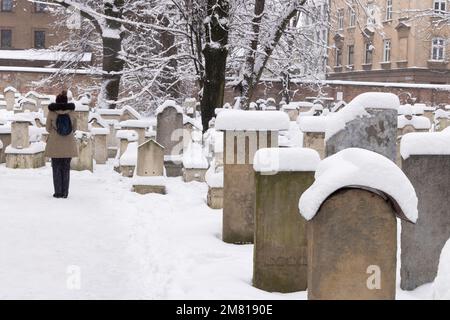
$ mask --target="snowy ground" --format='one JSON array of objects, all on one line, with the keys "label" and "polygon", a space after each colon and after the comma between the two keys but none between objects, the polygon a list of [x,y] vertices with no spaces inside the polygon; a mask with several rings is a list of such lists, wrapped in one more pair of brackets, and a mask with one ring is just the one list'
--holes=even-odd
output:
[{"label": "snowy ground", "polygon": [[[52,198],[51,167],[32,170],[13,170],[0,166],[0,298],[61,299],[296,299],[306,299],[306,293],[280,294],[267,293],[252,287],[252,246],[229,245],[221,242],[221,211],[209,209],[205,202],[207,189],[205,185],[195,182],[187,184],[176,178],[171,178],[168,187],[168,195],[140,195],[130,192],[130,182],[113,171],[110,164],[105,166],[97,166],[94,174],[87,172],[73,172],[70,198],[65,200]],[[432,285],[426,285],[412,292],[398,291],[398,299],[431,299]],[[72,289],[67,283],[79,267],[81,283],[80,289]]]}]

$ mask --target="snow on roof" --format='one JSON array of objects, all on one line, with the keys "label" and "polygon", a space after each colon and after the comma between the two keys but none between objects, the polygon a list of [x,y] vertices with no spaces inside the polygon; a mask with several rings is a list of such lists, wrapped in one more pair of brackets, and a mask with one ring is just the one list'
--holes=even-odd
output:
[{"label": "snow on roof", "polygon": [[119,161],[121,166],[136,166],[137,162],[138,150],[138,142],[130,142],[127,147],[126,151],[121,156]]},{"label": "snow on roof", "polygon": [[395,95],[391,93],[368,92],[359,95],[353,99],[350,103],[345,106],[339,111],[335,113],[331,113],[328,115],[329,119],[325,136],[326,141],[341,130],[344,129],[347,123],[359,117],[370,116],[366,109],[391,109],[398,110],[400,103],[399,98]]},{"label": "snow on roof", "polygon": [[68,61],[77,60],[83,62],[90,62],[92,59],[92,53],[84,53],[81,55],[77,53],[67,52],[62,52],[51,50],[42,50],[30,49],[28,50],[0,50],[0,59],[13,60],[18,60],[41,61]]},{"label": "snow on roof", "polygon": [[38,97],[36,98],[41,98],[41,95],[38,93],[34,91],[30,91],[26,93],[25,96],[27,98],[31,96]]},{"label": "snow on roof", "polygon": [[174,100],[166,100],[163,104],[156,109],[155,113],[158,114],[162,113],[165,109],[171,107],[176,109],[177,113],[178,113],[182,114],[183,112],[182,108],[178,105],[177,104]]},{"label": "snow on roof", "polygon": [[422,115],[425,113],[426,105],[424,104],[417,104],[413,105],[409,104],[404,104],[406,105],[400,105],[398,110],[398,114],[401,115]]},{"label": "snow on roof", "polygon": [[141,119],[141,115],[132,107],[128,105],[126,105],[120,110],[122,115],[125,111],[127,111],[133,116],[137,119]]},{"label": "snow on roof", "polygon": [[323,202],[332,194],[338,190],[347,187],[361,187],[374,189],[384,193],[397,203],[402,212],[398,215],[402,215],[412,222],[416,222],[418,215],[417,205],[418,201],[414,188],[407,177],[397,165],[387,158],[377,153],[363,149],[357,148],[349,148],[341,151],[321,161],[317,168],[315,176],[315,182],[309,189],[304,192],[299,201],[299,209],[301,214],[305,219],[310,220],[315,216]]},{"label": "snow on roof", "polygon": [[4,89],[4,93],[11,91],[12,92],[16,93],[18,92],[17,89],[13,88],[15,87],[9,86]]},{"label": "snow on roof", "polygon": [[125,139],[131,142],[133,142],[138,140],[138,135],[136,131],[132,130],[118,130],[116,134],[116,138],[121,139]]},{"label": "snow on roof", "polygon": [[327,127],[328,117],[322,116],[302,116],[297,118],[297,122],[301,131],[304,132],[325,132]]},{"label": "snow on roof", "polygon": [[75,111],[80,112],[86,112],[90,111],[90,106],[88,105],[83,104],[82,102],[73,100],[72,103],[76,104],[75,105]]},{"label": "snow on roof", "polygon": [[275,174],[278,172],[288,172],[311,171],[315,171],[320,161],[320,156],[316,150],[305,148],[261,148],[255,154],[253,167],[256,172],[260,172],[266,174]]},{"label": "snow on roof", "polygon": [[410,125],[416,129],[421,130],[427,130],[431,128],[431,122],[427,117],[421,116],[412,116],[411,120],[407,119],[405,115],[401,115],[399,116],[398,117],[398,129],[402,129],[407,126]]},{"label": "snow on roof", "polygon": [[32,105],[37,105],[36,101],[34,99],[26,98],[22,98],[20,102],[21,105],[25,103],[34,104]]},{"label": "snow on roof", "polygon": [[400,152],[403,159],[407,159],[412,155],[450,155],[450,131],[445,130],[441,132],[415,132],[409,133],[403,136],[401,140]]},{"label": "snow on roof", "polygon": [[289,117],[285,112],[279,111],[254,111],[230,110],[226,112],[222,112],[217,115],[215,126],[217,130],[233,130],[237,131],[248,130],[266,130],[270,131],[289,130]]},{"label": "snow on roof", "polygon": [[288,105],[292,107],[298,108],[303,107],[313,107],[314,104],[310,102],[304,101],[299,101],[295,102],[290,102]]},{"label": "snow on roof", "polygon": [[98,108],[95,112],[101,115],[115,115],[119,116],[122,115],[122,110],[120,109],[106,109]]},{"label": "snow on roof", "polygon": [[150,122],[146,120],[126,120],[119,123],[122,128],[130,127],[131,128],[148,128],[152,126]]},{"label": "snow on roof", "polygon": [[103,127],[106,128],[110,127],[109,126],[108,122],[106,121],[97,113],[90,112],[89,114],[88,121],[89,123],[94,120]]}]

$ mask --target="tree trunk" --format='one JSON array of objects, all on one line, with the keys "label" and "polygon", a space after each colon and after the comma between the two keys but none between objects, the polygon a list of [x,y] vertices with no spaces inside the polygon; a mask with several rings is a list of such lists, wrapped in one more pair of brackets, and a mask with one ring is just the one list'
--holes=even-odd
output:
[{"label": "tree trunk", "polygon": [[102,38],[103,44],[103,62],[102,67],[103,75],[102,79],[103,83],[102,85],[101,100],[102,107],[112,109],[116,108],[116,104],[114,102],[118,100],[121,77],[122,72],[124,68],[124,61],[118,57],[121,49],[122,42],[122,38]]},{"label": "tree trunk", "polygon": [[201,107],[203,131],[207,131],[210,120],[215,116],[215,109],[223,107],[224,98],[226,63],[228,54],[228,50],[226,46],[228,43],[228,30],[229,0],[208,0],[207,7],[207,11],[210,22],[205,24],[206,30],[206,43],[203,51],[205,67],[203,81],[203,93],[201,101]]}]

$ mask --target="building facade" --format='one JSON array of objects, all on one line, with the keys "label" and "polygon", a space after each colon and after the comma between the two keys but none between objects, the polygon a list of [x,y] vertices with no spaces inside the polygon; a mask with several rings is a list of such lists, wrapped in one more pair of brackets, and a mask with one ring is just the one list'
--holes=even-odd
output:
[{"label": "building facade", "polygon": [[449,61],[450,55],[448,43],[450,37],[448,16],[450,1],[442,0],[330,0],[331,25],[328,42],[329,46],[327,79],[334,80],[369,81],[444,84],[450,84],[450,66]]}]

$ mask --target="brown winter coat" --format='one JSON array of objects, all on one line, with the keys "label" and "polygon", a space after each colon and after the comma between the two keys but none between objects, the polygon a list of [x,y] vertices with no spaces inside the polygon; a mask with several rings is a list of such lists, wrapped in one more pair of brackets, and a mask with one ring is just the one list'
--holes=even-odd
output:
[{"label": "brown winter coat", "polygon": [[49,134],[45,151],[45,156],[51,158],[72,158],[78,156],[78,150],[74,134],[70,134],[67,136],[62,136],[57,133],[56,128],[56,119],[59,114],[67,114],[70,116],[72,123],[72,127],[75,131],[77,124],[77,120],[75,115],[73,111],[75,107],[73,104],[55,104],[57,103],[49,105],[49,111],[46,124],[46,129]]}]

